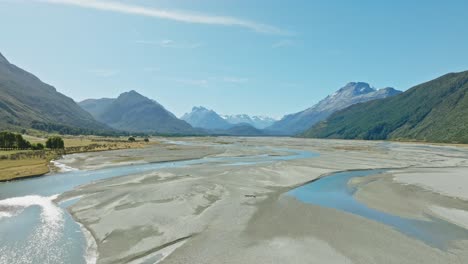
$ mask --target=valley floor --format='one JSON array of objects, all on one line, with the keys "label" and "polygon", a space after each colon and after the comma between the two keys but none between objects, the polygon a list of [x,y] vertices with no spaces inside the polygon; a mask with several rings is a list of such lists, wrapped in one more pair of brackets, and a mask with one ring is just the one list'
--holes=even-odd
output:
[{"label": "valley floor", "polygon": [[338,171],[387,168],[386,173],[350,180],[349,185],[355,187],[354,198],[372,208],[394,215],[421,220],[440,218],[463,228],[468,228],[468,149],[462,147],[382,142],[273,138],[188,138],[180,139],[192,144],[173,144],[167,140],[161,145],[141,149],[67,155],[59,162],[74,168],[90,170],[119,165],[210,157],[239,157],[255,155],[287,155],[283,148],[306,150],[319,153],[318,157],[277,162],[237,165],[204,163],[183,168],[167,168],[156,171],[136,174],[92,183],[58,197],[62,200],[80,196],[80,200],[69,209],[75,219],[89,230],[98,247],[98,263],[233,263],[461,263],[468,263],[468,237],[452,241],[443,248],[435,247],[402,233],[387,225],[354,214],[301,202],[287,193],[291,189]]}]

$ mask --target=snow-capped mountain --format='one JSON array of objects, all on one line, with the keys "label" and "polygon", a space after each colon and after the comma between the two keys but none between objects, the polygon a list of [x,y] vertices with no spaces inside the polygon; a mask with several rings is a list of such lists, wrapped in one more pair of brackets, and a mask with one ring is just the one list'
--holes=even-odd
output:
[{"label": "snow-capped mountain", "polygon": [[222,115],[221,117],[225,119],[228,122],[232,124],[243,124],[241,123],[249,124],[258,129],[262,129],[267,127],[271,125],[278,120],[275,119],[267,116],[250,116],[246,114],[239,114],[237,115]]},{"label": "snow-capped mountain", "polygon": [[262,129],[271,125],[277,120],[273,118],[265,116],[250,116],[245,114],[231,115],[220,115],[214,111],[201,106],[193,107],[191,112],[183,115],[181,119],[189,123],[194,127],[202,128],[210,130],[216,130],[229,129],[235,127],[239,125],[249,125],[257,129]]},{"label": "snow-capped mountain", "polygon": [[304,131],[316,123],[322,121],[335,112],[343,109],[355,104],[373,100],[380,99],[396,95],[402,92],[389,87],[377,90],[364,82],[351,82],[346,85],[331,95],[328,96],[313,106],[303,111],[285,116],[280,120],[267,128],[269,130],[279,134],[290,135],[294,135]]},{"label": "snow-capped mountain", "polygon": [[181,119],[189,123],[194,127],[208,129],[227,129],[233,126],[214,111],[201,106],[198,107],[193,107],[191,112],[183,115]]}]

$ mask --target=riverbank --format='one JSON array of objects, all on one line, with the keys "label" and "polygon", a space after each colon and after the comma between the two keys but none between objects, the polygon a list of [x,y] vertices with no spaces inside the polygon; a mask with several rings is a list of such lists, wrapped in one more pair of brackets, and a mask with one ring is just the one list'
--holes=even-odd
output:
[{"label": "riverbank", "polygon": [[[183,138],[197,145],[198,150],[182,147],[170,154],[180,159],[189,158],[203,149],[211,149],[216,157],[240,157],[248,155],[268,156],[285,155],[276,149],[288,148],[319,152],[320,157],[265,163],[235,165],[223,164],[200,164],[182,168],[168,168],[111,179],[84,186],[62,195],[61,199],[81,196],[80,200],[69,209],[72,215],[91,232],[98,246],[99,254],[98,263],[139,263],[144,260],[156,262],[164,257],[163,263],[286,263],[463,263],[468,259],[467,240],[457,240],[450,244],[447,251],[432,247],[417,239],[409,237],[386,225],[336,210],[302,203],[285,194],[292,188],[337,171],[386,168],[401,172],[410,168],[424,174],[424,167],[436,167],[442,171],[448,167],[457,167],[463,171],[467,171],[468,154],[465,150],[420,144],[354,141],[279,138],[228,138]],[[380,175],[385,181],[363,181],[350,183],[359,186],[356,196],[365,203],[383,211],[417,218],[422,215],[419,210],[392,208],[392,204],[404,204],[409,196],[422,197],[426,190],[413,184],[407,185],[412,191],[406,191],[405,195],[390,196],[372,186],[378,182],[387,188],[390,184],[396,184],[391,176]],[[79,154],[79,157],[71,157],[67,165],[90,169],[95,169],[120,164],[118,154],[124,158],[133,157],[133,162],[150,162],[152,156],[167,155],[171,152],[153,152],[148,149],[130,151],[117,151],[111,155]],[[419,200],[419,208],[432,208],[432,217],[443,214],[454,222],[462,222],[467,203],[450,197]],[[457,186],[457,181],[452,181],[451,186]]]},{"label": "riverbank", "polygon": [[[136,149],[143,148],[152,144],[159,144],[155,141],[145,142],[141,139],[136,142],[130,142],[124,138],[112,138],[93,136],[63,136],[66,148],[58,151],[52,150],[32,150],[10,151],[0,151],[0,170],[0,182],[5,181],[15,180],[42,176],[48,173],[60,171],[60,168],[56,167],[51,161],[61,157],[63,155],[78,153],[95,152],[124,149]],[[25,137],[33,143],[45,143],[45,138],[29,137]]]}]

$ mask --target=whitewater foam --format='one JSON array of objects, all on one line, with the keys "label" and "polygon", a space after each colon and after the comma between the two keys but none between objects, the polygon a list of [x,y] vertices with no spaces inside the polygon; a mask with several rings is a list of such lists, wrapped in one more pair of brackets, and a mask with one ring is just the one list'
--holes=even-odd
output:
[{"label": "whitewater foam", "polygon": [[60,172],[65,172],[76,171],[79,169],[75,168],[74,168],[58,161],[54,160],[50,162],[52,163],[52,164],[59,169]]},{"label": "whitewater foam", "polygon": [[75,222],[79,225],[82,232],[86,240],[86,249],[85,258],[86,264],[95,264],[97,263],[98,253],[97,248],[97,244],[94,237],[92,235],[90,231],[84,227],[81,223],[77,222]]},{"label": "whitewater foam", "polygon": [[0,212],[0,220],[3,218],[9,218],[14,216],[15,215],[11,212]]},{"label": "whitewater foam", "polygon": [[0,206],[10,209],[12,211],[0,211],[0,216],[7,217],[11,217],[20,213],[26,208],[33,206],[39,206],[41,209],[41,220],[44,224],[46,222],[54,225],[59,224],[63,221],[63,217],[61,209],[56,206],[52,201],[58,197],[57,195],[46,197],[35,195],[30,195],[28,196],[16,197],[0,200]]}]

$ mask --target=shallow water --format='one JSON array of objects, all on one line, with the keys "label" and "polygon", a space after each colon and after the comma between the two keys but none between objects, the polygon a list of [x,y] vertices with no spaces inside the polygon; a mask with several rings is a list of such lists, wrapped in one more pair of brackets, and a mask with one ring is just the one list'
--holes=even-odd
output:
[{"label": "shallow water", "polygon": [[[108,168],[91,171],[84,171],[76,170],[44,177],[4,183],[0,183],[0,263],[69,263],[73,264],[94,263],[93,252],[89,252],[85,238],[79,224],[74,221],[65,208],[73,204],[77,199],[68,200],[58,205],[52,201],[57,195],[73,189],[81,185],[104,179],[148,172],[166,168],[174,168],[190,166],[201,164],[211,164],[215,166],[238,166],[288,160],[317,157],[317,153],[297,150],[265,148],[265,150],[284,152],[291,154],[282,156],[259,155],[240,157],[211,157],[185,161],[142,164]],[[291,191],[287,194],[295,197],[301,201],[335,209],[354,214],[388,225],[405,234],[423,241],[432,246],[445,249],[450,242],[459,239],[468,239],[468,234],[467,230],[439,219],[433,218],[427,221],[404,218],[381,212],[367,207],[353,198],[354,189],[348,187],[348,181],[354,177],[363,177],[380,173],[383,170],[371,170],[339,173],[326,177]]]},{"label": "shallow water", "polygon": [[85,257],[93,253],[87,251],[86,240],[79,226],[64,208],[74,203],[76,199],[64,202],[58,205],[52,201],[57,195],[73,189],[78,186],[99,180],[128,175],[143,173],[165,168],[175,168],[201,164],[210,164],[221,166],[239,166],[284,160],[288,160],[315,157],[319,154],[306,151],[279,149],[265,149],[269,150],[286,152],[291,155],[279,156],[262,155],[239,157],[211,157],[185,161],[144,164],[108,168],[92,171],[73,170],[68,172],[42,177],[4,183],[0,183],[0,263],[16,264],[23,263],[66,263],[73,264],[94,263],[95,259]]},{"label": "shallow water", "polygon": [[1,236],[0,245],[0,263],[86,263],[85,255],[86,241],[81,232],[80,226],[74,221],[68,213],[51,201],[55,197],[45,197],[32,195],[12,198],[0,201],[0,206],[12,206],[14,216],[0,219],[0,232]]},{"label": "shallow water", "polygon": [[350,187],[348,183],[352,178],[376,175],[384,172],[384,170],[363,170],[359,171],[342,172],[333,174],[292,190],[286,194],[294,197],[303,202],[329,208],[333,208],[385,224],[406,235],[420,240],[429,245],[441,249],[446,249],[450,246],[450,242],[457,240],[468,240],[468,230],[440,219],[428,216],[429,220],[421,220],[397,216],[376,210],[368,207],[354,198],[355,188]]}]

